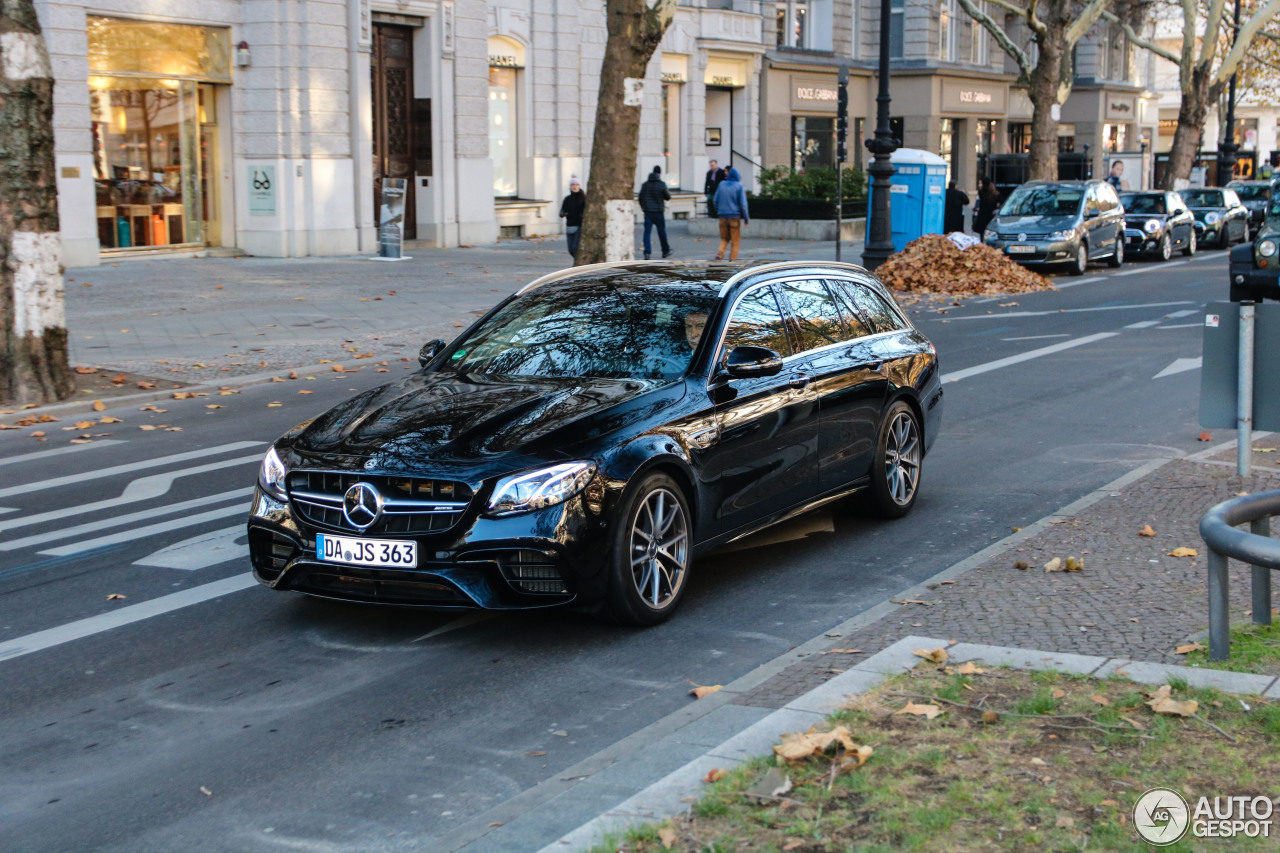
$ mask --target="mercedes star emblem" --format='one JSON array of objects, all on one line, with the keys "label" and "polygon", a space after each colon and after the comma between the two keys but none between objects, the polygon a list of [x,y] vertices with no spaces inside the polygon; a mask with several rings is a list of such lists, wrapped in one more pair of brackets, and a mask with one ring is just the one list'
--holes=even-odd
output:
[{"label": "mercedes star emblem", "polygon": [[343,498],[343,514],[347,521],[355,528],[362,531],[368,529],[381,517],[383,510],[383,497],[373,485],[365,482],[357,482],[346,491]]}]

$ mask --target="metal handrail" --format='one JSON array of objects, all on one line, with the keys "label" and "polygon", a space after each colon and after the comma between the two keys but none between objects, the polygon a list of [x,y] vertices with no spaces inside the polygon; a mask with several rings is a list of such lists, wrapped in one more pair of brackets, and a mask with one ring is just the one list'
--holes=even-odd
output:
[{"label": "metal handrail", "polygon": [[[1230,652],[1229,595],[1228,558],[1234,558],[1251,565],[1251,586],[1252,620],[1255,624],[1266,625],[1271,623],[1271,570],[1280,569],[1280,542],[1270,538],[1270,517],[1280,514],[1280,490],[1234,498],[1215,505],[1202,517],[1199,527],[1200,535],[1209,549],[1208,574],[1210,660],[1227,660]],[[1235,526],[1248,522],[1251,527],[1248,533]]]}]

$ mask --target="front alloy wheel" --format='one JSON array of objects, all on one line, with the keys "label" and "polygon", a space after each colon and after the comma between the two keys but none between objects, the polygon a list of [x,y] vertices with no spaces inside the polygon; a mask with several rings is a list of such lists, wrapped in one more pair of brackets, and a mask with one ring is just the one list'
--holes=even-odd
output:
[{"label": "front alloy wheel", "polygon": [[1197,247],[1197,239],[1194,229],[1192,229],[1189,234],[1187,245],[1183,248],[1182,253],[1184,256],[1191,257],[1196,253]]},{"label": "front alloy wheel", "polygon": [[1069,269],[1069,274],[1077,276],[1082,275],[1087,271],[1088,257],[1088,251],[1085,243],[1081,242],[1077,247],[1075,260],[1071,262]]},{"label": "front alloy wheel", "polygon": [[919,491],[923,447],[919,423],[913,410],[904,401],[897,401],[889,409],[882,423],[872,468],[872,481],[867,495],[870,510],[881,517],[896,518],[906,515],[913,506]]},{"label": "front alloy wheel", "polygon": [[641,626],[654,625],[666,620],[674,611],[683,594],[690,566],[691,544],[690,516],[681,488],[665,474],[653,474],[642,480],[623,506],[615,542],[605,611],[616,622]]},{"label": "front alloy wheel", "polygon": [[1169,260],[1172,254],[1172,239],[1167,231],[1161,238],[1158,248],[1158,257],[1160,261],[1165,261]]}]

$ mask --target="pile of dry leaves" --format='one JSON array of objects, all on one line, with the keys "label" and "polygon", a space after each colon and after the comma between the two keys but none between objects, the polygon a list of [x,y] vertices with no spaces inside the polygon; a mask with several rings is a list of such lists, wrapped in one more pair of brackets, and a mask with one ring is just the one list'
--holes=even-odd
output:
[{"label": "pile of dry leaves", "polygon": [[1048,279],[1011,261],[997,250],[984,245],[978,245],[962,250],[943,235],[925,235],[912,242],[876,269],[876,274],[892,291],[957,295],[1001,294],[1055,289]]}]

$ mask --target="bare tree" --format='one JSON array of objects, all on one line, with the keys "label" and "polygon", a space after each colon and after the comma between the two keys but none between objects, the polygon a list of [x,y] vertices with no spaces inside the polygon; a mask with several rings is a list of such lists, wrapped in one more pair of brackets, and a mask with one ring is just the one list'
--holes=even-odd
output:
[{"label": "bare tree", "polygon": [[1024,21],[1031,34],[1035,46],[1034,57],[1009,37],[1004,22],[998,22],[979,8],[973,0],[958,0],[965,12],[988,31],[1006,54],[1015,61],[1019,69],[1018,85],[1025,87],[1033,107],[1031,142],[1028,161],[1029,178],[1033,180],[1057,180],[1058,110],[1071,93],[1075,74],[1072,58],[1073,48],[1092,28],[1115,0],[1090,0],[1083,4],[1070,0],[1029,0],[1024,4],[1010,0],[988,0],[991,4]]},{"label": "bare tree", "polygon": [[585,212],[576,264],[585,264],[622,259],[631,255],[634,214],[632,208],[641,109],[639,94],[647,65],[674,17],[677,0],[607,0],[606,7],[608,37],[601,71]]},{"label": "bare tree", "polygon": [[74,392],[74,378],[69,368],[53,149],[53,82],[51,68],[32,0],[0,0],[0,402],[24,404],[50,402]]}]

